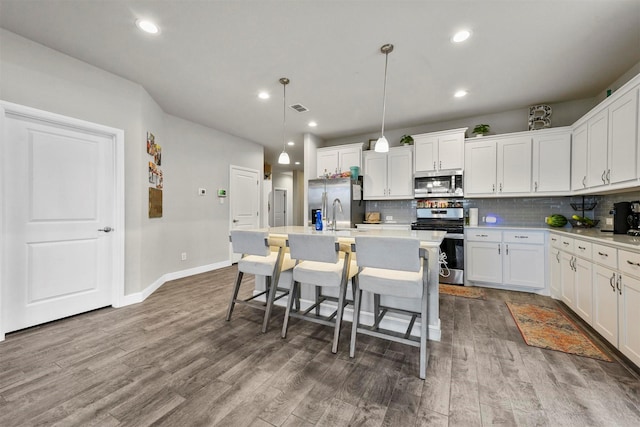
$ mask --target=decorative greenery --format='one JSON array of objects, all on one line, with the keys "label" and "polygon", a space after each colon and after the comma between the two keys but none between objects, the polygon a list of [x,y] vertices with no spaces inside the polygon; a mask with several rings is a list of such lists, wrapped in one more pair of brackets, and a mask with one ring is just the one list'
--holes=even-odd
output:
[{"label": "decorative greenery", "polygon": [[490,128],[490,125],[486,124],[479,124],[475,126],[472,132],[474,134],[478,134],[485,135],[489,132]]},{"label": "decorative greenery", "polygon": [[413,138],[411,135],[406,135],[406,134],[401,137],[400,142],[401,145],[411,145],[414,143],[414,139]]}]

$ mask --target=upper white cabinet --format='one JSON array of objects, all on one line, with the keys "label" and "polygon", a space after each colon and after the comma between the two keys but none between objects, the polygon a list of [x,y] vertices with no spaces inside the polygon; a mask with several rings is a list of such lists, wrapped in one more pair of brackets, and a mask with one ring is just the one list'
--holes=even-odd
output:
[{"label": "upper white cabinet", "polygon": [[569,128],[564,128],[559,131],[539,133],[533,132],[533,160],[532,179],[533,183],[532,190],[535,193],[542,193],[547,194],[561,192],[569,192],[571,189],[571,133]]},{"label": "upper white cabinet", "polygon": [[395,199],[413,199],[413,147],[407,146],[390,148],[389,153],[378,153],[374,151],[364,151],[363,156],[363,199],[368,200]]},{"label": "upper white cabinet", "polygon": [[580,126],[576,127],[573,132],[572,139],[571,166],[571,190],[575,191],[582,190],[587,188],[588,150],[588,131],[587,124],[585,123]]},{"label": "upper white cabinet", "polygon": [[465,147],[465,196],[491,196],[522,195],[527,194],[531,191],[532,169],[532,136],[527,132],[523,134],[512,134],[489,138],[484,138],[480,141],[467,140]]},{"label": "upper white cabinet", "polygon": [[320,148],[317,151],[317,172],[318,176],[329,175],[342,172],[349,171],[351,166],[355,166],[362,167],[362,143]]},{"label": "upper white cabinet", "polygon": [[415,172],[426,172],[444,170],[450,170],[463,169],[464,165],[464,137],[467,128],[462,128],[448,131],[413,135],[415,150]]},{"label": "upper white cabinet", "polygon": [[638,165],[640,161],[640,153],[638,149],[639,124],[638,88],[640,84],[640,74],[617,91],[614,95],[604,101],[575,124],[573,130],[572,179],[572,190],[596,191],[621,189],[636,185],[639,176]]}]

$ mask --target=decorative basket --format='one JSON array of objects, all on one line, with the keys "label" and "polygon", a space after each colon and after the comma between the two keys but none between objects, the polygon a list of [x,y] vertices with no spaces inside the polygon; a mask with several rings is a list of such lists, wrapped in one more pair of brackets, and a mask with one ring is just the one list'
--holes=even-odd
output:
[{"label": "decorative basket", "polygon": [[569,221],[574,228],[592,228],[598,225],[599,221],[600,220],[592,220],[593,224],[589,224],[579,221],[573,219],[569,219]]},{"label": "decorative basket", "polygon": [[586,202],[584,203],[570,203],[570,206],[576,211],[588,211],[592,210],[596,207],[597,203],[598,202]]}]

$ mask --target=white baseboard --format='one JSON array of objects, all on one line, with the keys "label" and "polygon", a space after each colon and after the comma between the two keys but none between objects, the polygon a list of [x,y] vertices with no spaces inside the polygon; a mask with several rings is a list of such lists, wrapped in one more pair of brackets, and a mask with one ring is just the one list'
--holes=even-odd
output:
[{"label": "white baseboard", "polygon": [[225,261],[217,263],[210,264],[179,271],[167,273],[163,275],[140,292],[125,295],[122,301],[121,307],[142,302],[158,289],[166,282],[183,278],[227,267],[231,265],[231,261]]}]

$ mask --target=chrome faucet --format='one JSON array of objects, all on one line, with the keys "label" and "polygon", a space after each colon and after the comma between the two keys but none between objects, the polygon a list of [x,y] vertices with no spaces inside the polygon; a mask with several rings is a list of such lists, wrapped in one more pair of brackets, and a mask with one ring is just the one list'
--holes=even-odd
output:
[{"label": "chrome faucet", "polygon": [[330,225],[331,229],[335,231],[337,227],[336,212],[336,204],[338,207],[341,214],[343,211],[340,199],[339,198],[335,198],[333,202],[332,209],[332,218],[333,220],[331,226]]}]

